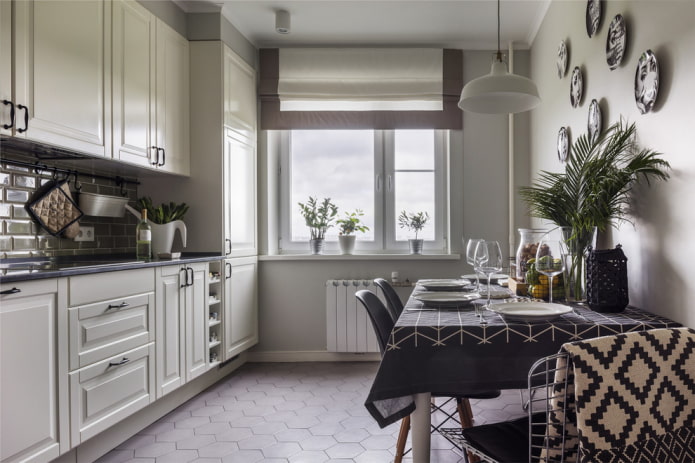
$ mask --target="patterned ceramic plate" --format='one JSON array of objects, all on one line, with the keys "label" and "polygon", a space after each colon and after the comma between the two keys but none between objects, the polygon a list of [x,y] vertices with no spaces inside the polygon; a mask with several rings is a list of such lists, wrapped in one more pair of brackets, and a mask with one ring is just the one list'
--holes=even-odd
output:
[{"label": "patterned ceramic plate", "polygon": [[572,308],[561,304],[540,302],[512,302],[510,303],[503,303],[491,305],[490,310],[497,313],[507,320],[528,322],[533,321],[547,321],[555,319],[562,315],[572,312]]}]

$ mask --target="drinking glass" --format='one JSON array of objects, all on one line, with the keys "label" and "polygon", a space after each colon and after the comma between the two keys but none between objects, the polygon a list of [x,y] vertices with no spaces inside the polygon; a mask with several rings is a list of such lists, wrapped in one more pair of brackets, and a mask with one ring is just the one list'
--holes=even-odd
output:
[{"label": "drinking glass", "polygon": [[553,277],[564,272],[566,258],[568,251],[565,241],[556,237],[549,233],[545,235],[540,241],[537,249],[535,266],[537,271],[547,276],[549,280],[549,303],[553,302]]},{"label": "drinking glass", "polygon": [[484,307],[490,309],[491,292],[490,287],[492,274],[502,271],[503,258],[500,246],[498,241],[480,240],[477,245],[474,256],[474,264],[476,273],[480,273],[487,276],[487,282],[488,286],[487,293],[487,303]]},{"label": "drinking glass", "polygon": [[477,271],[475,271],[475,256],[476,248],[479,242],[484,241],[481,239],[474,239],[472,238],[468,240],[466,248],[466,255],[467,263],[473,267],[476,274],[476,292],[479,292],[480,290],[479,276]]}]

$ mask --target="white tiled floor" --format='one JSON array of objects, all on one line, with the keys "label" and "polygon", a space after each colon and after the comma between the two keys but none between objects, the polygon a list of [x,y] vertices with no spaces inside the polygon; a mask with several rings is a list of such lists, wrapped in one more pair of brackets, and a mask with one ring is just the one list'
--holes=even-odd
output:
[{"label": "white tiled floor", "polygon": [[[378,364],[370,362],[354,363],[264,363],[246,364],[228,377],[123,443],[100,459],[99,463],[118,463],[122,462],[153,463],[193,462],[204,463],[252,463],[257,462],[312,463],[316,462],[347,463],[387,463],[392,461],[399,423],[380,430],[363,405]],[[476,423],[495,422],[523,415],[518,391],[505,391],[499,399],[471,401]],[[432,439],[432,463],[454,463],[463,461],[447,440],[435,434]]]}]

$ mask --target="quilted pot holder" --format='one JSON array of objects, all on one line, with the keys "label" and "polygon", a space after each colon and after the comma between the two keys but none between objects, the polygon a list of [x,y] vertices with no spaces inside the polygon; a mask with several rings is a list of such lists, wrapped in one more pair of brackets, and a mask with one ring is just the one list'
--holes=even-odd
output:
[{"label": "quilted pot holder", "polygon": [[63,181],[57,182],[53,181],[48,183],[36,192],[26,207],[31,216],[46,230],[51,234],[55,236],[62,233],[65,238],[74,238],[79,232],[79,226],[77,222],[83,213],[79,208],[72,198],[67,181]]}]

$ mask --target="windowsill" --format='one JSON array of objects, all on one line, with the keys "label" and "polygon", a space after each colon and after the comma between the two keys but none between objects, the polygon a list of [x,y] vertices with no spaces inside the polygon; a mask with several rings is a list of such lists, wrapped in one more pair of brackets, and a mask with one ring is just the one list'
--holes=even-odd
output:
[{"label": "windowsill", "polygon": [[461,254],[423,254],[419,255],[411,254],[362,254],[344,255],[336,253],[334,254],[323,254],[319,255],[305,254],[287,254],[261,255],[257,256],[259,261],[290,261],[294,260],[327,261],[335,260],[344,261],[348,261],[352,260],[356,261],[375,260],[385,261],[389,260],[398,261],[414,260],[418,261],[437,260],[461,260]]}]

